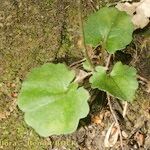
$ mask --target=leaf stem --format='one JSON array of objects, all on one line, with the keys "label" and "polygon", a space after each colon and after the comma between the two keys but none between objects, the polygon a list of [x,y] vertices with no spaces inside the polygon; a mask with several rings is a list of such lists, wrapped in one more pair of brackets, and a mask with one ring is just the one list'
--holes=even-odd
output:
[{"label": "leaf stem", "polygon": [[93,70],[94,70],[94,66],[92,62],[88,53],[88,52],[85,42],[85,37],[84,39],[85,35],[83,27],[82,12],[82,5],[81,0],[76,1],[78,2],[79,15],[79,19],[80,29],[82,34],[81,39],[82,37],[83,48],[83,52],[85,56],[85,57],[92,69]]},{"label": "leaf stem", "polygon": [[106,64],[105,68],[106,67],[108,70],[110,63],[112,54],[109,54]]}]

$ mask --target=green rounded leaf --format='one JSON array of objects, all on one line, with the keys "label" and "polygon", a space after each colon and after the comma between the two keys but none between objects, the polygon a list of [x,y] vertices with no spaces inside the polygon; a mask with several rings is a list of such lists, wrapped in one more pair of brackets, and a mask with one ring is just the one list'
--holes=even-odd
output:
[{"label": "green rounded leaf", "polygon": [[138,83],[136,77],[136,72],[135,68],[124,65],[120,62],[116,63],[113,69],[110,74],[107,74],[106,72],[106,68],[101,66],[96,67],[96,71],[90,79],[90,83],[91,83],[93,88],[97,88],[99,89],[107,92],[121,100],[129,101],[130,102],[134,99],[135,91],[136,91],[138,87]]},{"label": "green rounded leaf", "polygon": [[18,99],[18,105],[21,110],[25,112],[25,120],[28,125],[34,128],[36,132],[42,136],[46,137],[54,134],[57,135],[62,134],[66,134],[76,131],[80,118],[86,117],[89,111],[89,107],[87,101],[89,98],[89,94],[86,90],[82,88],[78,88],[78,85],[75,83],[71,83],[75,76],[74,72],[68,70],[64,64],[50,64],[46,64],[39,68],[36,68],[31,71],[22,86],[21,92]]},{"label": "green rounded leaf", "polygon": [[102,45],[108,52],[112,54],[116,52],[118,50],[120,50],[124,48],[130,43],[132,39],[132,35],[134,28],[132,23],[131,18],[126,12],[119,11],[118,9],[114,8],[109,8],[106,7],[102,8],[98,11],[88,17],[87,21],[84,27],[85,35],[85,43],[91,45],[95,47],[99,45]]}]

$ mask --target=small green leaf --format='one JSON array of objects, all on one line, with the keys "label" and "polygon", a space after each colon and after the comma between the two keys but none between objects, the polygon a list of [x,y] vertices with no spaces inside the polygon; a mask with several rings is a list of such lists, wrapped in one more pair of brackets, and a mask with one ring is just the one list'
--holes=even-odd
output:
[{"label": "small green leaf", "polygon": [[136,72],[135,68],[124,65],[120,62],[116,63],[113,69],[110,74],[107,74],[106,72],[106,68],[101,66],[96,67],[96,71],[90,79],[90,83],[91,83],[93,88],[97,88],[99,89],[107,92],[121,100],[129,101],[130,102],[134,99],[135,91],[136,91],[138,87],[138,83],[136,77]]},{"label": "small green leaf", "polygon": [[125,12],[119,11],[118,9],[114,8],[110,8],[104,7],[90,16],[88,18],[86,23],[84,27],[85,35],[85,43],[91,45],[95,47],[99,45],[102,45],[108,52],[112,54],[116,52],[118,50],[120,50],[124,48],[131,42],[132,38],[132,34],[134,29],[133,25],[131,21],[131,17]]},{"label": "small green leaf", "polygon": [[92,69],[88,61],[87,60],[82,63],[84,69],[88,71],[92,71]]},{"label": "small green leaf", "polygon": [[68,70],[64,64],[46,64],[41,67],[33,69],[30,73],[27,78],[24,82],[22,86],[21,92],[18,99],[18,105],[21,110],[25,112],[25,120],[27,124],[35,129],[37,133],[38,133],[42,136],[46,137],[55,134],[57,135],[62,134],[66,134],[76,131],[80,118],[86,117],[89,111],[89,107],[87,101],[89,97],[89,93],[83,88],[78,88],[78,85],[75,83],[71,83],[75,76],[74,72]]}]

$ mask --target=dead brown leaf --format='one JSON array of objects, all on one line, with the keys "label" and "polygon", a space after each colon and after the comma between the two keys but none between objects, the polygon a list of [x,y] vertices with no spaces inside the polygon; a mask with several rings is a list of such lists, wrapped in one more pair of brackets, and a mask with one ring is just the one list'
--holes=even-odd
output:
[{"label": "dead brown leaf", "polygon": [[132,21],[135,27],[135,30],[139,28],[141,28],[141,29],[148,25],[150,16],[150,0],[142,0],[139,2],[131,3],[131,4],[127,2],[123,3],[119,3],[116,5],[116,9],[117,8],[121,11],[125,11],[130,15],[132,16]]},{"label": "dead brown leaf", "polygon": [[113,147],[116,143],[118,139],[119,133],[119,131],[115,123],[112,123],[107,132],[105,137],[104,142],[105,147]]},{"label": "dead brown leaf", "polygon": [[82,70],[79,70],[76,76],[76,78],[74,82],[79,83],[81,83],[84,79],[92,74],[93,73],[89,72],[88,73]]},{"label": "dead brown leaf", "polygon": [[102,121],[99,116],[96,116],[92,117],[92,122],[96,124],[101,124],[102,122]]},{"label": "dead brown leaf", "polygon": [[143,146],[144,144],[145,138],[144,134],[140,133],[141,132],[136,132],[135,136],[134,137],[134,138],[137,142],[139,147]]}]

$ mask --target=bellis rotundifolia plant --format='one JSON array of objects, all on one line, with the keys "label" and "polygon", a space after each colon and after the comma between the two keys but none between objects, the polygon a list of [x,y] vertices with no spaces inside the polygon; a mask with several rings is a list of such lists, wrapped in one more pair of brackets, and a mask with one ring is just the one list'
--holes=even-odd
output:
[{"label": "bellis rotundifolia plant", "polygon": [[[21,110],[25,113],[25,122],[35,130],[40,136],[47,137],[51,135],[69,134],[73,132],[77,129],[80,119],[84,118],[88,115],[89,111],[88,99],[90,99],[89,92],[83,87],[79,87],[78,83],[75,82],[75,75],[74,71],[70,69],[65,65],[61,63],[55,64],[51,63],[47,63],[40,67],[33,69],[28,75],[25,81],[23,82],[21,91],[18,98],[18,105]],[[134,28],[129,15],[112,7],[109,8],[105,7],[99,10],[88,17],[86,22],[83,27],[84,28],[83,32],[84,40],[85,45],[89,45],[93,47],[93,49],[98,46],[102,46],[102,51],[106,50],[110,54],[115,54],[116,51],[124,49],[132,40],[132,36]],[[108,72],[108,68],[104,66],[93,66],[89,59],[85,53],[86,58],[86,62],[84,62],[83,67],[88,70],[93,67],[91,78],[89,80],[92,89],[96,88],[102,91],[106,92],[110,95],[123,101],[132,102],[134,98],[135,93],[138,87],[138,83],[136,77],[136,69],[123,64],[120,62],[118,62],[114,65],[112,70]]]}]

